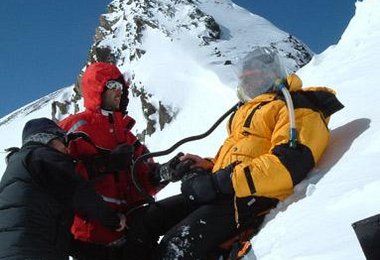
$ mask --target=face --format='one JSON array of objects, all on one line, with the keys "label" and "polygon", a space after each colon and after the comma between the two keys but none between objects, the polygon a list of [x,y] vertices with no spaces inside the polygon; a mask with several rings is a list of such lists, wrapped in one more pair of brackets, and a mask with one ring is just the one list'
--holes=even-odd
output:
[{"label": "face", "polygon": [[67,154],[68,153],[67,148],[63,141],[61,139],[57,138],[56,138],[51,141],[50,141],[48,145],[53,148],[65,154]]},{"label": "face", "polygon": [[120,103],[122,92],[123,94],[122,90],[118,89],[106,89],[102,94],[102,108],[108,110],[114,111],[118,111],[120,108]]},{"label": "face", "polygon": [[258,70],[250,70],[244,72],[240,77],[238,88],[238,96],[240,100],[244,102],[256,97],[264,93],[273,92],[273,85],[278,77],[276,74],[271,71],[265,72]]}]

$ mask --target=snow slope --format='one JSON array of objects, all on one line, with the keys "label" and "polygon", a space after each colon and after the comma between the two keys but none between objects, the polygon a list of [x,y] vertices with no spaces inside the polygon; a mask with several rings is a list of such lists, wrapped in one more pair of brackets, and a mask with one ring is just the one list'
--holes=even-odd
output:
[{"label": "snow slope", "polygon": [[305,85],[315,85],[330,86],[336,90],[340,99],[346,107],[332,118],[330,125],[331,131],[331,140],[330,145],[321,162],[311,174],[309,179],[298,186],[295,196],[283,204],[290,204],[285,211],[277,209],[272,214],[272,219],[253,241],[257,259],[365,259],[350,223],[380,213],[380,180],[378,159],[380,155],[380,139],[378,135],[380,127],[380,117],[378,113],[377,93],[379,86],[377,78],[380,54],[378,42],[380,38],[380,2],[375,0],[367,0],[356,3],[356,13],[336,46],[332,46],[320,55],[314,57],[312,61],[298,72]]}]

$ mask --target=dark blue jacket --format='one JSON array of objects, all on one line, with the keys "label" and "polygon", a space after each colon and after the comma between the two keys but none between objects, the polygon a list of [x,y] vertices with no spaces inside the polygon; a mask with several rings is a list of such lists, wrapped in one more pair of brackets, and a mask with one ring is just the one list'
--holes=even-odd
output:
[{"label": "dark blue jacket", "polygon": [[31,144],[25,146],[19,151],[10,156],[8,164],[0,183],[0,259],[40,259],[49,260],[68,259],[71,236],[70,229],[73,220],[74,212],[81,214],[86,218],[99,220],[105,226],[111,229],[116,229],[119,224],[119,217],[107,207],[99,195],[95,193],[88,183],[75,173],[73,161],[66,155],[45,145],[37,144]]}]

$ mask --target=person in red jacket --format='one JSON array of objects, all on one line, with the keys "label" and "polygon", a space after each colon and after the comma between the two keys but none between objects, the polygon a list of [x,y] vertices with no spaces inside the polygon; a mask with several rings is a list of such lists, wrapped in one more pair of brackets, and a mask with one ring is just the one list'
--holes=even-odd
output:
[{"label": "person in red jacket", "polygon": [[[127,215],[127,225],[130,226],[135,210],[139,208],[145,203],[144,198],[133,185],[130,172],[132,161],[148,151],[145,145],[141,144],[136,137],[131,133],[131,129],[135,123],[134,119],[126,115],[125,111],[128,104],[128,84],[119,70],[114,64],[98,62],[88,66],[82,77],[82,89],[85,111],[69,116],[58,124],[72,136],[68,147],[70,155],[78,161],[77,170],[81,175],[92,183],[95,189],[113,210]],[[74,237],[75,250],[73,254],[76,259],[131,259],[126,257],[125,240],[125,232],[114,231],[106,228],[97,221],[89,221],[79,214],[76,214],[71,230]],[[150,160],[138,164],[137,169],[141,185],[152,197],[170,181],[165,167]],[[166,178],[160,175],[166,172]]]}]

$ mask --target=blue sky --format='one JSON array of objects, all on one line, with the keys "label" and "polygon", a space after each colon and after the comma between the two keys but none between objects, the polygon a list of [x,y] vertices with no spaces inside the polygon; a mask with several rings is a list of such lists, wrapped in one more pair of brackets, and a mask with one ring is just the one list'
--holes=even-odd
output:
[{"label": "blue sky", "polygon": [[[67,0],[63,1],[49,0],[0,0],[0,84],[2,92],[0,96],[0,118],[20,107],[65,86],[72,84],[81,68],[84,64],[99,20],[99,15],[105,12],[106,6],[111,0]],[[354,6],[355,0],[316,0],[312,1],[298,0],[233,0],[239,5],[265,18],[281,29],[294,35],[308,45],[314,52],[319,53],[338,41],[341,35],[354,13]]]}]

